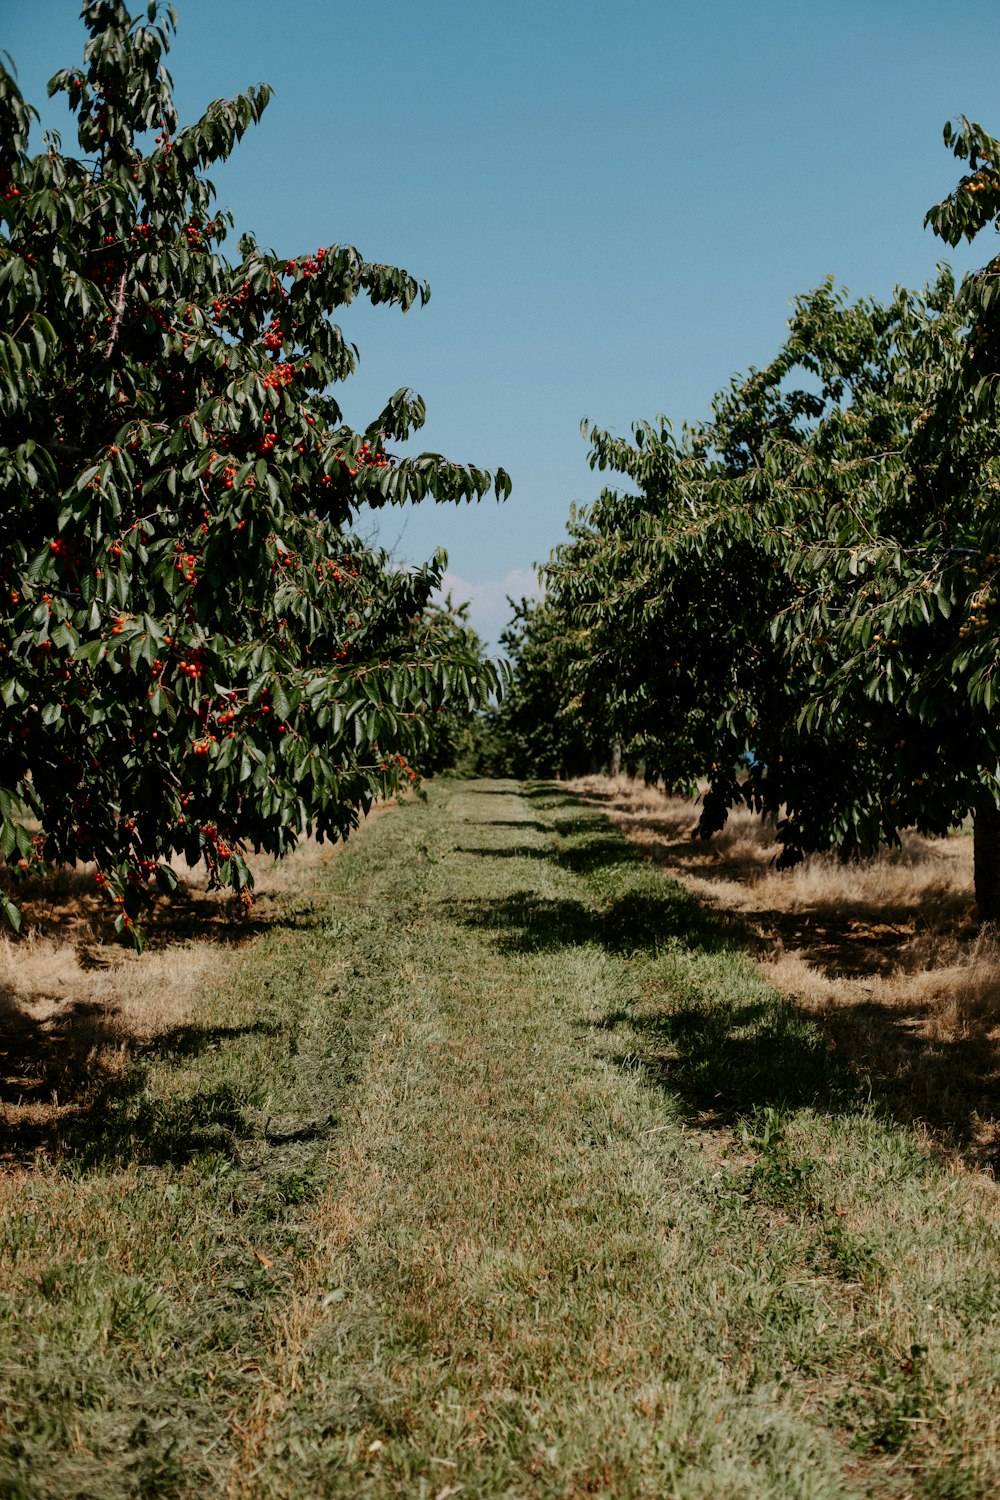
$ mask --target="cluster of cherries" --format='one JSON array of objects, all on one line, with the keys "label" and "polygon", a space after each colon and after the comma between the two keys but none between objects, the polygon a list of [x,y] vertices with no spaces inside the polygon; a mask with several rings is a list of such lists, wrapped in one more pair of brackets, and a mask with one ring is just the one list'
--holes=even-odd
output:
[{"label": "cluster of cherries", "polygon": [[67,539],[63,538],[55,538],[50,541],[49,546],[50,553],[64,564],[73,567],[78,567],[80,560],[80,554],[75,544]]},{"label": "cluster of cherries", "polygon": [[275,364],[269,372],[262,377],[262,383],[265,388],[278,390],[283,386],[289,385],[296,372],[295,365],[289,361]]},{"label": "cluster of cherries", "polygon": [[197,561],[195,554],[185,552],[182,543],[177,542],[175,546],[176,557],[174,566],[176,570],[188,584],[193,584],[196,580],[195,566]]},{"label": "cluster of cherries", "polygon": [[323,246],[316,250],[315,257],[306,258],[301,261],[293,260],[287,263],[285,270],[287,275],[295,275],[298,271],[302,279],[307,280],[319,270],[326,254],[326,250]]},{"label": "cluster of cherries", "polygon": [[213,824],[203,824],[199,830],[216,855],[222,859],[228,859],[233,852],[232,846],[229,840],[229,836],[221,836],[217,826]]},{"label": "cluster of cherries", "polygon": [[[378,769],[383,772],[387,771],[393,768],[397,768],[405,774],[412,784],[419,779],[417,774],[409,764],[400,751],[390,754],[380,762]],[[377,744],[373,748],[378,749]]]},{"label": "cluster of cherries", "polygon": [[396,460],[381,449],[373,450],[369,442],[365,440],[357,455],[357,461],[353,466],[348,464],[343,452],[337,452],[334,457],[343,465],[347,466],[348,472],[352,477],[357,475],[361,467],[383,469],[394,466]]}]

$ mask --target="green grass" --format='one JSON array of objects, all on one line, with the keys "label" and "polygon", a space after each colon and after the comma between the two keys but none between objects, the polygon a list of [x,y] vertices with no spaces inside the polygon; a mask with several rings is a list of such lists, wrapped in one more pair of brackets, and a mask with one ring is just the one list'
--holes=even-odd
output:
[{"label": "green grass", "polygon": [[242,1495],[257,1497],[676,1497],[680,1500],[863,1497],[969,1500],[999,1493],[1000,1267],[996,1184],[949,1164],[841,1068],[823,1030],[767,985],[687,894],[632,853],[603,819],[554,787],[441,783],[365,832],[291,924],[239,958],[224,993],[205,996],[195,1026],[135,1062],[50,1155],[0,1189],[0,1495],[25,1497]]}]

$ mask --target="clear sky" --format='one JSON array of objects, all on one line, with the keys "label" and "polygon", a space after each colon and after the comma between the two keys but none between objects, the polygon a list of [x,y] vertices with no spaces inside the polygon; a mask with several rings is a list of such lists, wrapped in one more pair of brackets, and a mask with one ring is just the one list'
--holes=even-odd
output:
[{"label": "clear sky", "polygon": [[[472,596],[474,620],[493,642],[506,616],[504,596],[529,590],[534,566],[562,539],[569,505],[598,493],[578,427],[584,415],[623,432],[636,417],[697,418],[734,372],[765,363],[780,345],[792,298],[832,273],[855,294],[887,295],[895,284],[922,285],[942,257],[963,269],[983,263],[992,249],[986,242],[952,253],[921,226],[925,210],[953,186],[960,168],[940,142],[943,122],[963,112],[1000,135],[1000,5],[979,0],[837,0],[831,6],[792,0],[492,0],[354,0],[178,0],[179,28],[170,62],[184,121],[211,99],[263,80],[276,90],[266,117],[215,178],[221,203],[281,254],[350,241],[369,259],[400,264],[431,283],[433,298],[425,310],[349,309],[342,322],[362,351],[361,373],[340,392],[348,419],[362,425],[401,384],[422,392],[429,410],[420,446],[512,474],[512,499],[456,509],[430,505],[382,514],[380,538],[404,560],[422,560],[444,545],[458,596]],[[14,57],[23,93],[54,123],[44,84],[57,68],[79,61],[84,36],[76,0],[0,0],[0,46]]]}]

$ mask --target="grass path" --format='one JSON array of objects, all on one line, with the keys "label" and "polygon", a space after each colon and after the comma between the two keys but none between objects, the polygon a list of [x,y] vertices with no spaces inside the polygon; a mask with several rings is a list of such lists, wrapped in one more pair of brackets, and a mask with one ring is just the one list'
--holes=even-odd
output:
[{"label": "grass path", "polygon": [[330,868],[314,905],[245,959],[225,994],[207,998],[198,1028],[138,1066],[131,1084],[106,1101],[100,1127],[0,1196],[6,1291],[0,1295],[0,1489],[5,1496],[411,1497],[669,1497],[694,1500],[887,1496],[967,1500],[999,1493],[1000,1239],[994,1181],[951,1168],[845,1076],[819,1027],[779,997],[677,886],[634,857],[604,818],[551,787],[522,792],[509,783],[444,784],[380,822]]}]

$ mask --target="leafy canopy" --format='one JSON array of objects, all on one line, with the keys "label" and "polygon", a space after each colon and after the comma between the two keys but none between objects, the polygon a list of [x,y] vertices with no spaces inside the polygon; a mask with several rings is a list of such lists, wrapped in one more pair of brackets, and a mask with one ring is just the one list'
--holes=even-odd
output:
[{"label": "leafy canopy", "polygon": [[232,217],[217,206],[207,171],[226,159],[269,102],[266,85],[211,104],[195,124],[179,124],[164,62],[176,17],[153,3],[141,20],[116,0],[94,0],[82,12],[88,36],[82,66],[56,73],[49,93],[65,95],[77,119],[78,155],[65,154],[56,135],[31,155],[28,137],[35,117],[10,71],[0,68],[0,736],[0,850],[21,872],[91,858],[130,931],[151,877],[170,886],[169,855],[204,861],[214,879],[242,891],[249,883],[245,845],[282,855],[304,831],[343,837],[369,803],[406,780],[438,706],[485,703],[497,676],[460,632],[423,619],[444,562],[402,571],[352,535],[359,508],[419,500],[456,501],[509,493],[509,479],[429,453],[397,458],[390,450],[423,424],[423,401],[398,390],[362,432],[349,428],[332,391],[353,372],[358,357],[332,316],[358,296],[406,310],[429,299],[426,283],[337,243],[287,257],[265,249],[248,233],[227,253]]},{"label": "leafy canopy", "polygon": [[[591,428],[592,464],[623,476],[637,493],[611,488],[571,520],[570,538],[547,566],[549,631],[555,614],[568,663],[563,716],[587,710],[587,723],[673,787],[708,780],[700,829],[713,833],[738,801],[776,815],[786,864],[817,848],[868,854],[909,826],[942,833],[985,799],[994,804],[1000,740],[995,722],[996,495],[1000,474],[993,428],[957,393],[969,352],[969,294],[945,270],[922,296],[900,290],[888,305],[849,301],[828,283],[798,301],[786,344],[769,367],[738,378],[716,399],[711,419],[675,436],[667,423],[637,423],[629,440]],[[945,432],[957,400],[961,416]]]}]

